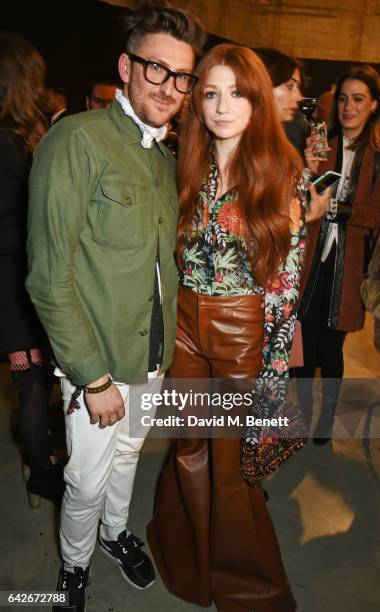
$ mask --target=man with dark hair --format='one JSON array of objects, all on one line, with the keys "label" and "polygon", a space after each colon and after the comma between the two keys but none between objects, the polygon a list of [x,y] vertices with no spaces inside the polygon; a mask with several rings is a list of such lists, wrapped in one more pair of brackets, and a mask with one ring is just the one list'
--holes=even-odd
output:
[{"label": "man with dark hair", "polygon": [[50,126],[54,125],[58,121],[64,118],[68,113],[68,108],[67,110],[68,102],[67,95],[63,89],[51,87],[46,90],[45,106],[45,110],[48,121]]},{"label": "man with dark hair", "polygon": [[106,75],[97,75],[91,79],[88,85],[86,99],[86,110],[97,110],[103,108],[108,108],[115,97],[115,90],[121,86],[120,80]]},{"label": "man with dark hair", "polygon": [[153,4],[148,1],[141,6],[138,12],[130,10],[126,10],[125,27],[128,39],[128,51],[132,52],[136,52],[141,42],[141,39],[148,34],[160,32],[171,36],[178,40],[188,44],[192,47],[196,55],[201,55],[206,38],[204,32],[200,36],[200,30],[201,26],[199,21],[193,18],[189,21],[189,13],[178,8],[174,11],[169,2],[161,2],[161,4]]},{"label": "man with dark hair", "polygon": [[[197,80],[193,72],[196,51],[204,43],[204,33],[198,21],[182,10],[154,5],[130,15],[126,29],[133,33],[131,45],[119,58],[119,73],[124,85],[108,109],[92,113],[86,112],[66,118],[48,133],[36,154],[31,175],[31,196],[29,226],[29,273],[27,287],[52,344],[61,379],[64,404],[69,461],[65,469],[66,488],[61,513],[61,548],[64,563],[59,576],[58,591],[69,591],[70,611],[81,612],[85,609],[85,590],[100,519],[99,543],[102,549],[119,565],[124,578],[139,589],[146,589],[155,579],[152,563],[142,549],[144,543],[126,528],[138,455],[144,439],[129,437],[128,399],[135,386],[153,378],[158,379],[170,365],[175,337],[177,274],[173,255],[176,237],[177,207],[174,158],[160,142],[166,135],[167,124],[177,111]],[[55,611],[68,609],[58,604]]]}]

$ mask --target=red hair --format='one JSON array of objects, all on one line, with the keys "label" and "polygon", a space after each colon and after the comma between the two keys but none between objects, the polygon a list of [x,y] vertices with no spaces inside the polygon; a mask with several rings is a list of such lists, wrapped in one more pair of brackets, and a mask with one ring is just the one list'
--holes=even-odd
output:
[{"label": "red hair", "polygon": [[238,188],[241,213],[246,226],[246,242],[253,274],[257,283],[261,285],[275,276],[281,263],[285,261],[290,249],[290,224],[289,207],[296,181],[301,177],[302,161],[294,147],[289,143],[281,125],[274,99],[271,80],[263,64],[256,54],[248,48],[232,44],[223,44],[212,49],[201,61],[196,72],[199,80],[192,92],[190,103],[183,125],[178,166],[178,182],[180,202],[179,235],[179,251],[183,243],[184,237],[191,227],[192,219],[197,207],[201,181],[208,173],[212,157],[212,135],[205,126],[202,115],[203,92],[208,71],[216,65],[226,65],[234,71],[238,91],[251,102],[252,109],[250,121],[230,161],[228,170],[229,184]]}]

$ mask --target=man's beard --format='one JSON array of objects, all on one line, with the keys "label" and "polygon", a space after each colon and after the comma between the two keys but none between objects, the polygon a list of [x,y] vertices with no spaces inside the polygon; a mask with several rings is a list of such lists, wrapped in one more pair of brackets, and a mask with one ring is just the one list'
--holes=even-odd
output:
[{"label": "man's beard", "polygon": [[134,111],[143,122],[152,127],[159,128],[166,124],[177,112],[176,101],[170,96],[159,94],[155,94],[149,93],[147,98],[152,100],[153,105],[155,102],[154,98],[162,100],[163,102],[172,103],[168,106],[167,113],[164,118],[159,120],[155,119],[156,114],[161,114],[159,109],[155,107],[151,108],[148,106],[144,108],[144,104],[140,104],[138,99],[134,100],[133,95],[129,98]]}]

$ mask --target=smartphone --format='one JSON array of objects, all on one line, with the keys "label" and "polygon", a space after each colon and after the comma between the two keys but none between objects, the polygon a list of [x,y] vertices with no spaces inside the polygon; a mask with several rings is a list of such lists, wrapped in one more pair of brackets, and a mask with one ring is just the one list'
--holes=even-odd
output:
[{"label": "smartphone", "polygon": [[313,180],[312,183],[316,188],[319,194],[323,193],[328,187],[331,187],[338,183],[342,175],[339,173],[332,171],[327,171],[322,175]]}]

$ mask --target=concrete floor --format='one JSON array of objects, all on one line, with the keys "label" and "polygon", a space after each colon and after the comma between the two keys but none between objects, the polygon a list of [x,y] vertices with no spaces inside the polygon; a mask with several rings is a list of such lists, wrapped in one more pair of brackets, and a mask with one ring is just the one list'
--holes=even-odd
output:
[{"label": "concrete floor", "polygon": [[[301,612],[380,612],[380,440],[372,438],[366,450],[363,440],[337,439],[332,443],[320,448],[310,444],[293,458],[265,485],[270,495],[269,507],[278,535],[286,568]],[[0,561],[0,589],[54,590],[60,561],[57,543],[58,518],[51,503],[44,501],[38,510],[29,508],[21,475],[19,453],[10,434],[10,421],[16,398],[8,376],[7,365],[0,365],[0,484],[1,488],[0,527],[1,556]],[[183,602],[170,595],[159,579],[146,593],[135,590],[122,579],[119,570],[97,549],[92,564],[93,583],[88,589],[88,612],[167,612],[201,610],[201,608]],[[130,527],[144,538],[145,527],[152,514],[154,488],[167,445],[159,440],[150,439],[145,443],[139,465],[131,513]],[[380,356],[373,347],[371,322],[368,317],[365,330],[348,336],[345,347],[346,377],[380,378]]]}]

